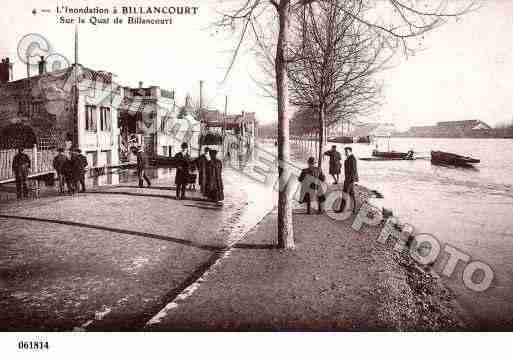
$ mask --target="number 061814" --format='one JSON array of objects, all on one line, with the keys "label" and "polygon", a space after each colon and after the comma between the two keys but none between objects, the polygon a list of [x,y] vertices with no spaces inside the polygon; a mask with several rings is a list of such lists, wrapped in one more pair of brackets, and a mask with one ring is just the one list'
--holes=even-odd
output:
[{"label": "number 061814", "polygon": [[45,350],[49,349],[49,343],[46,341],[19,341],[18,344],[18,349],[23,350]]}]

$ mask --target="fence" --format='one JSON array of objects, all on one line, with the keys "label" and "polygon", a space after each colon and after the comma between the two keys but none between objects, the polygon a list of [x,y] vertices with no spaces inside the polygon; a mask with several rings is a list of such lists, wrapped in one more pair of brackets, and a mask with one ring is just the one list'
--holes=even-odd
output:
[{"label": "fence", "polygon": [[[35,145],[32,149],[25,149],[25,153],[29,157],[31,164],[29,175],[35,175],[53,171],[53,159],[57,153],[53,150],[38,150]],[[0,181],[5,182],[14,179],[14,174],[12,170],[12,165],[13,159],[17,152],[16,148],[15,149],[0,150]]]}]

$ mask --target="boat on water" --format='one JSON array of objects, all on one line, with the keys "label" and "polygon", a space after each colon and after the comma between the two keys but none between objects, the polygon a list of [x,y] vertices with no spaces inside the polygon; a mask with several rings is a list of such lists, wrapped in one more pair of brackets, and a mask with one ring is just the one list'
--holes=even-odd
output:
[{"label": "boat on water", "polygon": [[412,151],[405,152],[387,151],[380,151],[376,149],[372,151],[372,156],[379,158],[388,159],[398,159],[407,160],[414,159],[414,152]]},{"label": "boat on water", "polygon": [[345,144],[354,143],[354,141],[353,137],[343,136],[337,136],[339,137],[334,137],[328,138],[328,142],[340,143]]},{"label": "boat on water", "polygon": [[431,161],[433,164],[437,164],[457,166],[471,166],[474,164],[480,163],[480,160],[471,157],[459,155],[457,154],[440,151],[431,151]]}]

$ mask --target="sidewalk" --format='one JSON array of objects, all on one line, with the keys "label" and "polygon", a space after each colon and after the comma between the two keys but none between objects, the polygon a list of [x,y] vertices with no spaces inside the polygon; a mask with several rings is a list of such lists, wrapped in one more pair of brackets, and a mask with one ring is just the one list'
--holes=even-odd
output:
[{"label": "sidewalk", "polygon": [[296,249],[288,251],[273,249],[244,249],[276,241],[276,212],[269,214],[241,243],[221,264],[211,270],[192,296],[181,302],[158,323],[151,326],[150,330],[370,330],[450,330],[465,329],[467,321],[466,315],[453,300],[451,295],[432,278],[410,266],[407,262],[389,249],[381,247],[375,240],[380,229],[365,227],[360,234],[350,227],[351,221],[337,222],[324,215],[306,215],[302,210],[295,210],[294,221]]},{"label": "sidewalk", "polygon": [[[182,201],[175,201],[174,176],[153,181],[151,188],[139,188],[132,182],[115,186],[101,187],[73,196],[48,196],[35,200],[2,203],[0,209],[0,330],[141,330],[147,321],[209,265],[232,240],[239,239],[267,213],[253,213],[248,207],[266,208],[255,203],[255,196],[265,197],[228,168],[224,173],[226,199],[223,207],[193,198]],[[187,195],[198,197],[198,192]]]}]

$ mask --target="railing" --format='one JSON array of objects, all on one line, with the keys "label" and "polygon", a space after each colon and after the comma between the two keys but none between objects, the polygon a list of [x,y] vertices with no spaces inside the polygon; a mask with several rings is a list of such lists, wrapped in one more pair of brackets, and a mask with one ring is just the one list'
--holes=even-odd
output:
[{"label": "railing", "polygon": [[[31,164],[29,176],[45,173],[53,171],[53,160],[57,153],[53,150],[38,150],[35,145],[32,149],[25,149],[25,153],[29,157]],[[16,148],[15,149],[0,150],[0,181],[5,182],[14,179],[14,174],[12,170],[12,165],[13,159],[17,152]]]}]

